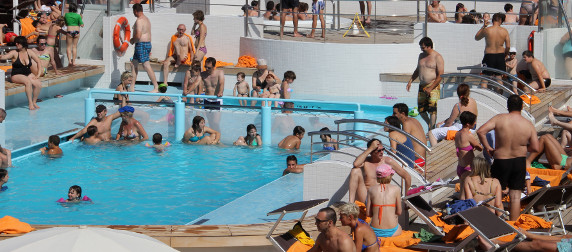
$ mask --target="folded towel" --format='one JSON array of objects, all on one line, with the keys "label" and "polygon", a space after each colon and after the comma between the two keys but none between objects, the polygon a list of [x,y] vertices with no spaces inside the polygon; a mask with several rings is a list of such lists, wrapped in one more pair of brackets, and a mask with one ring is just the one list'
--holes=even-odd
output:
[{"label": "folded towel", "polygon": [[15,218],[10,216],[4,216],[4,217],[0,219],[0,233],[13,234],[23,233],[27,233],[34,230],[31,226],[27,223],[22,222]]}]

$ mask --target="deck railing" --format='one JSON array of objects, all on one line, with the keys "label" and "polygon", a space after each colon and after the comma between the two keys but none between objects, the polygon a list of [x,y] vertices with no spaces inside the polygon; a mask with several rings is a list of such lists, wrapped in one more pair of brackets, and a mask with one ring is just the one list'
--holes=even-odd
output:
[{"label": "deck railing", "polygon": [[[329,105],[340,105],[351,106],[353,109],[329,110],[309,108],[281,108],[279,109],[294,111],[305,111],[327,113],[352,113],[355,119],[362,119],[364,114],[359,103],[349,102],[337,102],[293,99],[283,100],[284,99],[242,97],[226,96],[221,97],[204,95],[189,95],[162,93],[132,92],[124,92],[100,89],[92,89],[88,91],[88,96],[85,100],[85,124],[88,124],[95,114],[95,99],[92,94],[115,94],[135,96],[165,96],[174,98],[175,118],[175,137],[177,140],[182,139],[185,131],[185,102],[181,99],[186,98],[213,99],[217,99],[228,100],[262,101],[266,105],[257,106],[243,107],[241,108],[256,110],[260,111],[262,120],[262,140],[264,144],[271,144],[271,136],[272,122],[271,118],[272,104],[276,101],[285,101],[297,103],[307,103]],[[354,129],[363,129],[363,124],[357,121],[354,125]],[[221,105],[220,107],[237,107],[233,106]],[[190,104],[192,105],[201,106],[203,104]],[[129,103],[136,103],[130,100]]]}]

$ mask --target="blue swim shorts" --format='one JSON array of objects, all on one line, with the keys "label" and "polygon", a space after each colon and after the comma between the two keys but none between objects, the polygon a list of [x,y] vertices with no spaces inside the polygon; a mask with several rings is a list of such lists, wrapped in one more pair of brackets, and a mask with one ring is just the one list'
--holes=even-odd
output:
[{"label": "blue swim shorts", "polygon": [[325,8],[325,4],[323,0],[319,0],[313,3],[312,4],[312,13],[315,14],[319,14],[319,10],[321,12],[323,12]]},{"label": "blue swim shorts", "polygon": [[133,57],[133,60],[136,60],[142,63],[149,61],[149,57],[152,47],[151,42],[139,42],[135,44],[135,49]]}]

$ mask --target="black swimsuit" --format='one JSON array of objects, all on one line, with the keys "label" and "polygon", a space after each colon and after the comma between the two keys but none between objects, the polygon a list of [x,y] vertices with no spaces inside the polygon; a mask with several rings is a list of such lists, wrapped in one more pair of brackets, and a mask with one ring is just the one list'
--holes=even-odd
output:
[{"label": "black swimsuit", "polygon": [[30,69],[32,65],[31,59],[29,55],[28,56],[29,61],[28,65],[24,65],[20,59],[20,54],[18,51],[18,57],[16,61],[12,64],[12,76],[17,75],[23,75],[27,76],[31,74],[31,69]]}]

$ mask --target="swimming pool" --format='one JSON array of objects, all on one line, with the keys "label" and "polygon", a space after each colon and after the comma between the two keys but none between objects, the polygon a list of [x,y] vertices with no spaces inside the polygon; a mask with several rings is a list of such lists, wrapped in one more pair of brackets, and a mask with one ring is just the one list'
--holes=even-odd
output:
[{"label": "swimming pool", "polygon": [[[111,144],[99,146],[87,146],[77,143],[63,145],[64,154],[62,158],[52,159],[34,154],[14,161],[14,167],[9,170],[10,179],[7,191],[0,194],[0,207],[3,215],[11,215],[29,223],[42,224],[184,224],[280,177],[285,166],[285,159],[291,152],[271,147],[263,148],[206,146],[187,145],[175,142],[165,153],[158,153],[142,145],[123,145]],[[81,185],[84,194],[93,199],[93,204],[75,204],[63,206],[55,202],[61,197],[67,198],[67,191],[70,185]],[[309,162],[309,156],[297,152],[297,157],[301,163]]]}]

